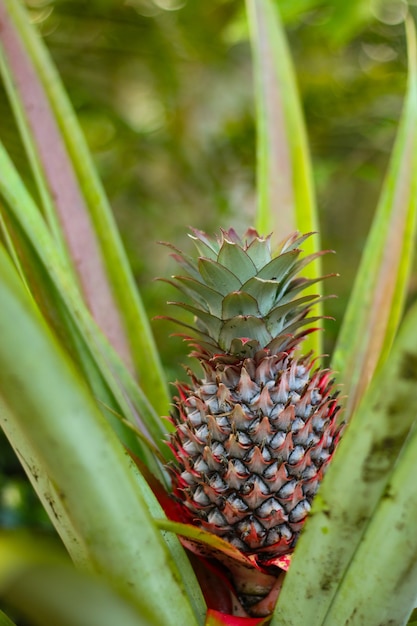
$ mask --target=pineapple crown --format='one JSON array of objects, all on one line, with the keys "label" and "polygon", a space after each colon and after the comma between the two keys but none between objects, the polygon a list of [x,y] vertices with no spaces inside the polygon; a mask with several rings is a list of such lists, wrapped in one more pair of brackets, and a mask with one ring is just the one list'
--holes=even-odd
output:
[{"label": "pineapple crown", "polygon": [[302,251],[299,246],[313,233],[301,235],[295,231],[279,245],[276,254],[271,253],[271,236],[261,237],[254,228],[248,229],[241,239],[232,227],[213,239],[200,230],[192,229],[192,235],[198,254],[197,260],[168,244],[176,252],[172,255],[185,272],[167,281],[188,297],[193,303],[169,302],[195,315],[195,327],[172,317],[166,318],[192,331],[192,336],[185,336],[199,351],[197,355],[200,359],[208,360],[221,353],[223,361],[227,355],[231,360],[252,357],[261,350],[274,354],[292,351],[306,335],[316,329],[305,327],[321,317],[308,317],[311,307],[323,298],[316,295],[297,296],[308,287],[324,277],[317,279],[308,279],[298,276],[301,270],[325,251],[299,258]]}]

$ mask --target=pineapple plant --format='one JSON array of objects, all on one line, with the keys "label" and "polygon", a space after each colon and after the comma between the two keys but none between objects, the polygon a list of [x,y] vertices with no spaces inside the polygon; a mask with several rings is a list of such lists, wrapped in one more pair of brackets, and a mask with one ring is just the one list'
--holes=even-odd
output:
[{"label": "pineapple plant", "polygon": [[[232,228],[214,239],[195,229],[192,234],[199,256],[197,262],[179,253],[173,255],[186,272],[173,278],[172,283],[192,300],[192,304],[180,302],[173,303],[195,315],[194,327],[182,322],[193,335],[185,337],[191,344],[203,371],[202,379],[190,372],[191,384],[178,384],[179,395],[172,420],[176,428],[169,441],[177,462],[170,464],[174,495],[184,508],[189,521],[221,537],[253,560],[261,571],[269,572],[283,564],[282,557],[292,552],[322,478],[338,442],[341,430],[337,420],[339,407],[330,371],[316,366],[313,355],[300,353],[303,340],[317,317],[309,317],[310,308],[319,300],[315,295],[299,295],[315,281],[300,277],[299,273],[316,255],[300,258],[302,242],[309,236],[293,234],[282,242],[276,254],[271,253],[271,237],[262,237],[252,228],[240,238]],[[250,586],[245,578],[235,580],[239,592],[243,584],[247,603]],[[256,583],[254,596],[259,596],[259,587]]]},{"label": "pineapple plant", "polygon": [[[259,206],[254,229],[239,237],[232,228],[214,239],[194,230],[199,259],[195,262],[176,250],[183,272],[171,281],[189,300],[178,305],[197,317],[185,334],[203,370],[202,376],[190,372],[190,383],[180,383],[169,436],[173,459],[164,440],[168,394],[154,342],[104,194],[70,104],[47,53],[19,1],[0,0],[0,69],[33,175],[31,187],[0,144],[1,243],[0,248],[0,422],[76,567],[50,559],[43,544],[0,532],[0,622],[12,626],[11,618],[42,626],[53,623],[149,626],[292,625],[306,623],[310,626],[406,624],[415,605],[417,537],[415,531],[417,504],[415,481],[417,394],[417,307],[412,307],[397,336],[404,305],[416,224],[417,58],[413,25],[408,22],[409,80],[405,107],[381,199],[332,362],[349,400],[340,411],[332,371],[321,369],[320,348],[310,351],[320,296],[310,295],[310,287],[320,280],[320,271],[309,272],[318,256],[308,235],[291,235],[277,248],[260,233],[317,230],[305,135],[285,39],[272,0],[247,0],[254,54],[258,104]],[[341,415],[349,423],[339,447]],[[277,183],[277,156],[284,167]],[[170,472],[175,499],[168,497]],[[188,558],[182,545],[198,555]]]}]

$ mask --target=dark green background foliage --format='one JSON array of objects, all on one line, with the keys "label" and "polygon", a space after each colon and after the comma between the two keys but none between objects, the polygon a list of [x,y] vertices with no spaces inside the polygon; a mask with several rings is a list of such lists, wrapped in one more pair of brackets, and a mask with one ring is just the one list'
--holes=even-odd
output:
[{"label": "dark green background foliage", "polygon": [[[168,312],[165,300],[177,297],[164,283],[152,281],[155,276],[168,276],[175,270],[167,251],[155,242],[167,239],[183,249],[190,245],[185,234],[188,224],[212,232],[233,225],[241,231],[253,221],[255,198],[255,137],[251,58],[243,0],[78,0],[30,0],[27,4],[51,52],[76,109],[112,205],[150,318]],[[398,0],[278,0],[295,63],[304,107],[316,179],[322,244],[338,251],[325,259],[325,272],[339,272],[342,277],[327,284],[326,289],[340,297],[328,302],[326,312],[340,321],[377,201],[401,109],[406,77],[406,59],[403,20],[408,5]],[[9,490],[0,491],[0,524],[11,525],[28,522],[27,505],[16,508],[7,475],[17,472],[15,462],[1,446],[0,476]],[[169,379],[183,376],[176,363],[186,358],[181,340],[168,338],[173,326],[157,321],[152,323]],[[1,136],[19,168],[26,171],[24,157],[4,97],[0,92]],[[338,326],[338,321],[326,323],[326,345],[330,351]],[[31,521],[44,524],[41,518]]]}]

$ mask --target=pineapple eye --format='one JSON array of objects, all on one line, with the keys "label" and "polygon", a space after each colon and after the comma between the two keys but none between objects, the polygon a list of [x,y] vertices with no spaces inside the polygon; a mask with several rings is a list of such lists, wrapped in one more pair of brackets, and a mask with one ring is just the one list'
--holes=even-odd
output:
[{"label": "pineapple eye", "polygon": [[293,433],[296,433],[302,429],[305,425],[304,421],[299,417],[297,417],[293,422],[291,426],[291,429]]},{"label": "pineapple eye", "polygon": [[289,519],[290,522],[298,522],[303,520],[307,515],[311,508],[311,506],[307,500],[303,500],[298,503],[294,509],[290,512]]},{"label": "pineapple eye", "polygon": [[235,459],[231,462],[238,476],[243,477],[248,476],[250,473],[242,461],[238,459]]},{"label": "pineapple eye", "polygon": [[200,451],[197,445],[194,441],[190,440],[189,440],[185,442],[184,441],[183,448],[187,454],[191,456],[196,454]]},{"label": "pineapple eye", "polygon": [[246,481],[241,490],[242,495],[248,495],[257,489],[261,494],[266,495],[270,494],[268,486],[266,485],[258,475],[251,475],[249,479]]},{"label": "pineapple eye", "polygon": [[188,485],[192,485],[195,484],[195,478],[190,472],[186,471],[185,471],[181,473],[181,477]]},{"label": "pineapple eye", "polygon": [[244,512],[248,510],[248,505],[240,498],[237,495],[233,493],[227,498],[227,502],[238,511],[240,512]]},{"label": "pineapple eye", "polygon": [[312,405],[316,405],[320,404],[321,400],[322,400],[322,396],[317,389],[313,389],[311,392],[311,403]]},{"label": "pineapple eye", "polygon": [[274,498],[270,498],[261,505],[256,511],[256,512],[261,518],[265,518],[270,516],[278,512],[284,513],[284,510],[280,503]]},{"label": "pineapple eye", "polygon": [[201,425],[202,423],[202,419],[200,411],[196,410],[191,412],[188,415],[188,419],[193,426],[196,427]]},{"label": "pineapple eye", "polygon": [[295,480],[291,480],[281,487],[281,489],[277,492],[277,496],[282,499],[286,499],[291,497],[293,494],[297,485],[297,481]]},{"label": "pineapple eye", "polygon": [[279,448],[283,445],[285,441],[286,435],[285,433],[281,431],[277,431],[272,437],[269,442],[270,447],[274,450],[278,449]]},{"label": "pineapple eye", "polygon": [[245,432],[241,431],[237,431],[237,440],[240,445],[246,446],[250,446],[252,445],[252,441],[250,437]]},{"label": "pineapple eye", "polygon": [[304,456],[305,452],[303,447],[301,446],[295,446],[294,450],[291,452],[288,458],[288,462],[290,465],[294,465],[301,461]]},{"label": "pineapple eye", "polygon": [[205,473],[209,471],[209,467],[207,464],[204,460],[202,456],[201,456],[199,457],[198,457],[194,464],[194,470],[200,473]]},{"label": "pineapple eye", "polygon": [[280,414],[281,414],[285,407],[285,405],[281,403],[277,403],[271,411],[269,417],[270,421],[275,421],[279,419]]},{"label": "pineapple eye", "polygon": [[209,436],[209,432],[208,428],[206,424],[203,424],[202,426],[198,428],[195,432],[195,434],[197,438],[201,444],[206,444],[208,440]]},{"label": "pineapple eye", "polygon": [[277,472],[279,467],[278,462],[273,463],[267,467],[263,473],[263,475],[265,479],[270,479],[274,478]]},{"label": "pineapple eye", "polygon": [[211,449],[213,454],[216,458],[220,460],[226,456],[226,450],[223,445],[219,442],[214,442]]},{"label": "pineapple eye", "polygon": [[209,523],[222,528],[227,527],[227,523],[225,519],[218,509],[216,508],[209,512],[207,519]]},{"label": "pineapple eye", "polygon": [[292,539],[293,535],[289,527],[285,524],[281,524],[275,527],[268,532],[267,540],[266,541],[267,545],[272,545],[278,542],[283,538],[289,542]]},{"label": "pineapple eye", "polygon": [[253,529],[258,537],[264,537],[266,534],[265,528],[262,525],[254,516],[250,516],[250,517],[244,520],[237,526],[238,530],[241,534],[242,540],[250,536]]},{"label": "pineapple eye", "polygon": [[227,490],[227,486],[220,476],[219,474],[215,473],[209,480],[210,485],[215,491],[220,492]]},{"label": "pineapple eye", "polygon": [[194,493],[193,498],[194,502],[195,502],[200,505],[205,506],[209,505],[210,503],[210,499],[201,487],[198,487]]},{"label": "pineapple eye", "polygon": [[272,460],[272,457],[270,452],[266,446],[265,445],[262,449],[262,456],[264,460],[264,461],[268,462]]},{"label": "pineapple eye", "polygon": [[315,462],[319,466],[323,465],[330,457],[330,453],[326,450],[318,450],[314,455],[314,449],[311,454],[311,457]]},{"label": "pineapple eye", "polygon": [[317,444],[320,440],[320,439],[317,434],[311,433],[310,434],[307,439],[306,444],[307,447],[311,447]]},{"label": "pineapple eye", "polygon": [[232,428],[229,421],[227,417],[223,416],[219,417],[216,417],[216,422],[221,432],[222,433],[226,436],[230,434],[232,430]]}]

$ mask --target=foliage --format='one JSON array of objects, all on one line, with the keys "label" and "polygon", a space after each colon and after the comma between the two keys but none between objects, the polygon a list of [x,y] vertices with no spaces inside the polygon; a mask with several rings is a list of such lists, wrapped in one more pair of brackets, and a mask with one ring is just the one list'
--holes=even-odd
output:
[{"label": "foliage", "polygon": [[[123,233],[134,271],[129,266],[101,183],[69,99],[47,51],[18,1],[0,0],[0,65],[6,97],[0,97],[2,120],[0,155],[1,236],[0,259],[0,423],[74,563],[88,572],[79,575],[62,557],[50,560],[35,542],[3,532],[0,537],[0,593],[9,616],[22,615],[32,624],[62,623],[77,626],[89,615],[99,623],[176,624],[251,623],[207,608],[194,572],[162,508],[151,488],[156,479],[168,486],[161,462],[169,458],[169,449],[162,443],[169,397],[164,372],[148,321],[153,312],[164,313],[158,288],[145,290],[145,307],[135,285],[165,271],[161,254],[149,253],[151,240],[179,238],[187,222],[208,229],[235,222],[243,228],[253,221],[265,228],[316,228],[318,203],[324,241],[341,250],[341,268],[349,282],[365,239],[380,162],[385,162],[404,84],[403,3],[321,2],[313,0],[279,1],[296,64],[316,165],[312,170],[292,64],[276,7],[271,0],[248,0],[245,12],[240,2],[178,3],[173,0],[133,0],[129,3],[28,2],[28,10],[48,44],[69,91]],[[406,301],[415,242],[417,131],[416,37],[410,17],[407,23],[408,77],[406,100],[381,197],[333,358],[349,398],[344,415],[352,422],[324,482],[284,584],[271,624],[352,624],[407,623],[415,597],[417,548],[413,524],[417,511],[417,496],[413,479],[415,453],[416,307],[412,306],[398,333]],[[256,91],[258,209],[254,210],[254,129],[248,36],[252,45]],[[358,201],[364,176],[371,191]],[[82,588],[86,605],[73,603]],[[158,346],[165,344],[164,328],[160,326]],[[319,203],[314,198],[313,173],[317,182]],[[166,350],[162,360],[180,361]],[[0,624],[11,620],[0,611]],[[203,590],[208,580],[199,572]]]}]

